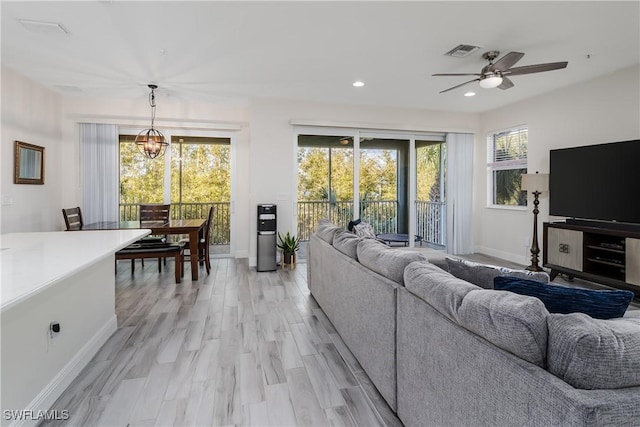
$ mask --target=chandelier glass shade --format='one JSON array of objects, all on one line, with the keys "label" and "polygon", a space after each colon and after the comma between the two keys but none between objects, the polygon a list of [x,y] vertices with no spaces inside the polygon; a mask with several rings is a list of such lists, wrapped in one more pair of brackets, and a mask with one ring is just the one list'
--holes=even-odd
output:
[{"label": "chandelier glass shade", "polygon": [[141,153],[151,159],[163,156],[169,144],[166,140],[165,136],[158,130],[154,128],[155,113],[156,107],[154,90],[157,89],[157,85],[149,84],[148,86],[151,90],[149,97],[149,101],[151,108],[151,128],[143,130],[135,137],[135,143]]}]

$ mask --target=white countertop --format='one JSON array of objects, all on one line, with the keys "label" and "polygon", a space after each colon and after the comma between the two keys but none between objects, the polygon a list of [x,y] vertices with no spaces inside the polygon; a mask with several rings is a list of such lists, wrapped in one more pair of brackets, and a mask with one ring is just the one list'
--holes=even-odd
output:
[{"label": "white countertop", "polygon": [[12,233],[0,235],[0,259],[1,271],[0,294],[0,311],[3,311],[34,295],[85,268],[112,255],[117,251],[149,234],[150,229],[129,229],[123,230],[41,232],[23,233]]}]

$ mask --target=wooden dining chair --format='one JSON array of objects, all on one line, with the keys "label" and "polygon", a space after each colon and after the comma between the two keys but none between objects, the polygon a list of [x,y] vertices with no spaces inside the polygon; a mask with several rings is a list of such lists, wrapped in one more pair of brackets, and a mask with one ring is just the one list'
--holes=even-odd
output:
[{"label": "wooden dining chair", "polygon": [[170,219],[170,204],[139,204],[139,219],[142,227],[144,222],[168,222]]},{"label": "wooden dining chair", "polygon": [[[160,222],[164,223],[168,223],[170,219],[170,204],[139,204],[139,219],[141,228],[145,228],[145,223],[156,223]],[[152,243],[166,243],[168,236],[166,235],[149,235],[137,242],[145,244]],[[163,260],[166,266],[166,257],[161,257],[157,259],[159,263]],[[144,257],[140,260],[144,267]],[[161,270],[161,266],[159,265],[159,270]]]},{"label": "wooden dining chair", "polygon": [[83,221],[80,207],[62,209],[62,211],[67,231],[77,231],[82,229],[83,225]]},{"label": "wooden dining chair", "polygon": [[[205,225],[205,236],[198,241],[198,261],[200,265],[204,264],[208,275],[211,269],[210,258],[210,237],[212,233],[213,222],[214,206],[211,206],[209,210],[207,221]],[[185,244],[185,252],[183,256],[184,260],[190,259],[191,253],[187,253],[189,249],[188,245],[189,241],[188,239],[184,239],[179,242]]]}]

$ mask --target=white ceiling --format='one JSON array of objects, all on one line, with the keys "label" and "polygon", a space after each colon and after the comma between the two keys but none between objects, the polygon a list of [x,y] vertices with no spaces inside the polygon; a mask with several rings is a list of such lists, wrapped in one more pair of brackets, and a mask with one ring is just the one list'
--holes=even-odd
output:
[{"label": "white ceiling", "polygon": [[[297,99],[338,103],[421,108],[470,112],[489,110],[640,63],[640,2],[587,1],[487,2],[367,2],[311,2],[123,1],[41,2],[1,1],[2,64],[38,82],[68,96],[143,98],[148,95],[147,83],[159,84],[158,95],[186,102],[195,101],[242,103],[254,97]],[[508,90],[481,89],[474,83],[441,95],[439,91],[471,79],[464,77],[431,77],[433,73],[477,73],[486,63],[481,56],[486,50],[519,51],[527,54],[516,66],[568,60],[569,66],[563,70],[511,77],[516,86]],[[62,23],[70,35],[48,35],[27,31],[17,19]],[[444,53],[460,43],[480,45],[482,49],[465,58],[444,57]],[[467,99],[462,95],[472,88],[478,95]],[[367,83],[361,88],[351,87],[356,79]]]}]

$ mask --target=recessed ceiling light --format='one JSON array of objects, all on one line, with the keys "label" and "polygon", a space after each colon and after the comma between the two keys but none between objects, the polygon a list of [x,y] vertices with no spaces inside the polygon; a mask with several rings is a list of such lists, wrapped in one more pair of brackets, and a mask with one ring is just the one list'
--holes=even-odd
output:
[{"label": "recessed ceiling light", "polygon": [[364,82],[360,81],[357,81],[353,83],[353,86],[356,87],[363,87],[365,85]]},{"label": "recessed ceiling light", "polygon": [[471,92],[467,92],[463,95],[466,97],[471,97],[476,95],[476,93],[474,92],[469,91]]}]

